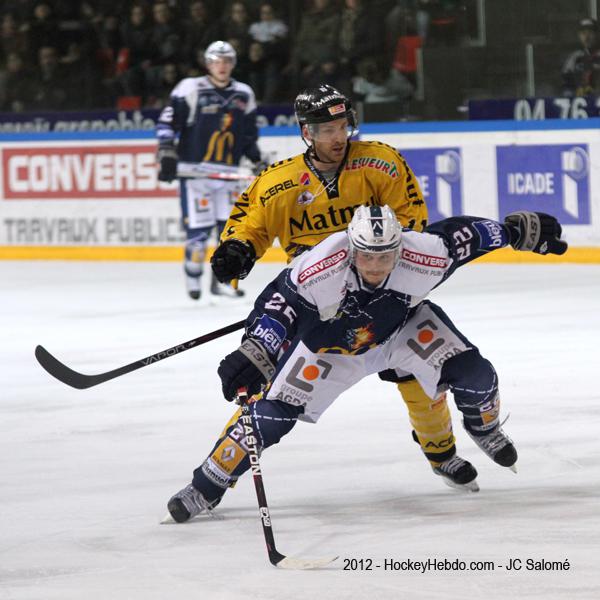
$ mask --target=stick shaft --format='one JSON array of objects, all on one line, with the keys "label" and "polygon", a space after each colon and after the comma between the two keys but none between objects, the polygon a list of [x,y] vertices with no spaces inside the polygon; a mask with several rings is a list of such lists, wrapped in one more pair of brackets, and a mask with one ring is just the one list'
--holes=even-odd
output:
[{"label": "stick shaft", "polygon": [[113,379],[193,348],[243,328],[246,320],[242,320],[178,345],[156,353],[144,358],[110,371],[94,375],[88,375],[80,373],[63,364],[42,346],[38,345],[35,350],[35,356],[42,367],[51,375],[65,384],[78,389],[85,389]]}]

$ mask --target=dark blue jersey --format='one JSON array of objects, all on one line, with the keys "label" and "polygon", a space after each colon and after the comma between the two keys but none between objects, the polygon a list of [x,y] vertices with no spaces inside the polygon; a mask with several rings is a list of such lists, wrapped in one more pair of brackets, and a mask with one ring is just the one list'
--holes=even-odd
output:
[{"label": "dark blue jersey", "polygon": [[459,267],[494,250],[508,246],[509,234],[506,226],[490,219],[463,216],[446,219],[430,225],[423,234],[404,229],[397,264],[385,280],[374,288],[365,284],[350,260],[351,249],[345,232],[337,232],[293,261],[259,296],[246,323],[246,335],[262,345],[275,361],[288,342],[300,339],[312,352],[327,353],[360,354],[384,342],[396,331],[401,329],[428,293],[443,282]]},{"label": "dark blue jersey", "polygon": [[257,145],[258,132],[256,122],[256,100],[252,89],[246,84],[233,80],[224,88],[216,88],[207,76],[183,79],[172,91],[169,104],[161,112],[156,130],[160,147],[176,146],[179,160],[187,162],[209,162],[230,165],[238,165],[241,158],[245,156],[254,162],[260,161],[260,152]]}]

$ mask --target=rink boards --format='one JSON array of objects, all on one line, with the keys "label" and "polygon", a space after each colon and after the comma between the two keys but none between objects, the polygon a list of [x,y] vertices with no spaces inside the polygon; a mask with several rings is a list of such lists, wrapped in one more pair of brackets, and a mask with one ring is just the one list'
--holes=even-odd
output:
[{"label": "rink boards", "polygon": [[[155,160],[156,143],[151,132],[133,132],[0,135],[0,259],[177,260],[181,260],[183,235],[180,225],[177,185],[158,182]],[[501,220],[508,212],[522,209],[548,212],[560,219],[571,248],[567,254],[554,260],[573,262],[600,262],[600,155],[599,118],[582,121],[526,122],[502,121],[372,124],[361,127],[360,139],[384,141],[400,150],[418,178],[428,203],[430,222],[458,214],[473,214]],[[260,149],[276,161],[304,150],[296,128],[269,127],[261,129]],[[535,260],[540,258],[527,253],[501,251],[489,256],[495,261]],[[282,251],[275,247],[265,256],[265,260],[284,260]]]}]

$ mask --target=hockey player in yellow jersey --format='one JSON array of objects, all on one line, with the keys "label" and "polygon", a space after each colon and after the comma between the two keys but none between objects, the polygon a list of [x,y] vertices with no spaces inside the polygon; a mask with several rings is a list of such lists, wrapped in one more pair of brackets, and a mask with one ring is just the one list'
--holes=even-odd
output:
[{"label": "hockey player in yellow jersey", "polygon": [[[402,226],[420,231],[427,225],[427,210],[417,179],[401,154],[389,145],[373,141],[355,141],[350,138],[357,132],[357,120],[349,99],[331,86],[322,85],[304,91],[297,96],[294,106],[303,139],[307,146],[305,153],[276,163],[265,169],[243,194],[233,208],[211,262],[214,273],[220,281],[225,282],[246,277],[253,266],[277,238],[290,260],[305,250],[314,246],[333,233],[347,228],[356,207],[363,205],[390,205]],[[407,405],[415,441],[419,442],[435,473],[442,476],[445,482],[454,487],[477,489],[475,468],[467,461],[457,456],[450,414],[444,394],[432,402],[411,374],[387,371],[379,374],[382,379],[396,382]],[[218,456],[209,457],[201,467],[204,476],[212,477],[218,486],[228,477],[217,464]],[[227,445],[227,426],[221,439]],[[215,452],[223,445],[217,444]]]}]

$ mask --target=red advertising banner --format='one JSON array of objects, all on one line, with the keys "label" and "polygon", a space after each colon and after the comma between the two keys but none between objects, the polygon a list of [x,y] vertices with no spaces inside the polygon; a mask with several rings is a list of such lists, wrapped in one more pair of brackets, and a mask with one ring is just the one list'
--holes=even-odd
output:
[{"label": "red advertising banner", "polygon": [[156,144],[107,146],[86,144],[79,146],[34,147],[30,146],[6,147],[2,150],[3,196],[5,200],[86,199],[165,198],[175,196],[178,190],[157,181]]}]

